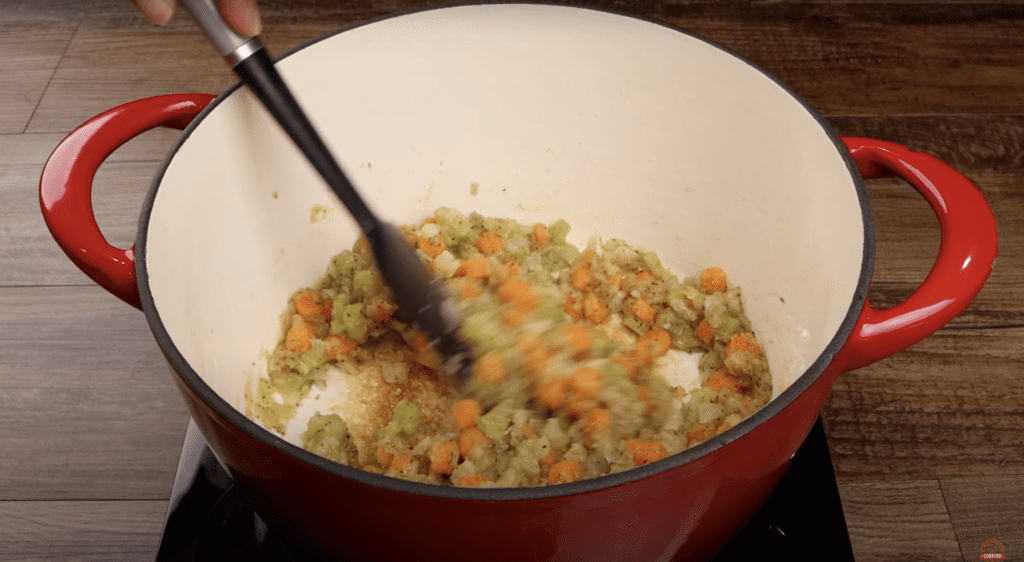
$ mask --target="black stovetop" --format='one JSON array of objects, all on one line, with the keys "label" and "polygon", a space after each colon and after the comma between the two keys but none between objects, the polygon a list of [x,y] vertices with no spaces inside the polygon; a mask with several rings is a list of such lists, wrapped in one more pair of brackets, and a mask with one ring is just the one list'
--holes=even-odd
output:
[{"label": "black stovetop", "polygon": [[[274,532],[265,525],[246,500],[233,488],[230,477],[214,456],[194,423],[190,419],[156,562],[223,562],[236,561],[259,562],[300,562],[289,554]],[[853,555],[823,428],[819,419],[780,483],[759,512],[714,560],[720,562],[772,559],[792,562],[828,560],[832,562],[853,561]]]}]

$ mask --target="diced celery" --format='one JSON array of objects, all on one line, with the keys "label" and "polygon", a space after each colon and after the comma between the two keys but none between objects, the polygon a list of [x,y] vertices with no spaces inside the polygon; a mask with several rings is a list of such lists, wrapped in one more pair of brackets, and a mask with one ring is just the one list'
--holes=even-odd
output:
[{"label": "diced celery", "polygon": [[303,376],[308,376],[309,373],[325,362],[325,356],[321,351],[316,349],[311,349],[299,355],[296,361],[296,370]]},{"label": "diced celery", "polygon": [[631,316],[625,318],[623,322],[629,328],[636,333],[640,335],[644,335],[649,328],[646,324],[639,320]]},{"label": "diced celery", "polygon": [[387,425],[377,430],[377,438],[380,439],[397,436],[401,431],[400,426],[396,423],[392,422]]},{"label": "diced celery", "polygon": [[604,367],[604,373],[605,377],[612,381],[626,378],[626,373],[625,368],[619,363],[615,361],[608,361]]},{"label": "diced celery", "polygon": [[[345,305],[341,312],[341,319],[343,326],[343,332],[356,341],[361,341],[366,335],[368,329],[365,319],[362,315],[364,305],[360,303]],[[332,318],[332,331],[334,322]],[[332,310],[332,317],[335,315]]]},{"label": "diced celery", "polygon": [[735,334],[740,328],[740,323],[737,318],[729,316],[723,316],[717,326],[713,326],[716,339],[723,342],[728,342],[733,334]]},{"label": "diced celery", "polygon": [[500,441],[506,431],[510,426],[515,408],[512,400],[507,399],[501,402],[488,412],[482,415],[478,420],[478,426],[492,441]]},{"label": "diced celery", "polygon": [[661,263],[659,258],[654,252],[645,252],[641,254],[643,262],[648,270],[655,275],[661,277],[665,272],[665,268]]},{"label": "diced celery", "polygon": [[353,293],[358,296],[361,296],[372,292],[376,283],[376,278],[374,274],[371,270],[361,270],[354,273],[353,278]]},{"label": "diced celery", "polygon": [[724,410],[721,405],[713,403],[699,403],[697,407],[698,417],[698,423],[702,424],[716,419],[721,416]]},{"label": "diced celery", "polygon": [[591,351],[594,355],[601,358],[605,358],[610,357],[619,348],[619,344],[612,340],[599,336],[595,336]]},{"label": "diced celery", "polygon": [[553,242],[559,244],[564,244],[571,227],[567,221],[561,219],[548,226],[549,233]]},{"label": "diced celery", "polygon": [[445,234],[445,241],[448,246],[454,245],[458,240],[469,237],[472,233],[472,228],[469,220],[460,212],[454,209],[442,207],[436,210],[434,214],[438,225]]},{"label": "diced celery", "polygon": [[704,387],[698,390],[694,395],[692,400],[695,400],[697,404],[706,404],[712,402],[718,396],[718,392],[713,389]]},{"label": "diced celery", "polygon": [[397,425],[400,430],[405,433],[410,434],[416,430],[420,423],[420,407],[407,399],[402,399],[395,407],[392,412],[391,418],[391,422]]},{"label": "diced celery", "polygon": [[347,249],[333,258],[330,265],[330,269],[329,273],[334,276],[347,276],[351,273],[355,265],[355,260],[352,252]]},{"label": "diced celery", "polygon": [[529,240],[524,236],[513,234],[506,238],[503,238],[504,244],[504,248],[510,255],[514,256],[517,260],[524,260],[529,252]]}]

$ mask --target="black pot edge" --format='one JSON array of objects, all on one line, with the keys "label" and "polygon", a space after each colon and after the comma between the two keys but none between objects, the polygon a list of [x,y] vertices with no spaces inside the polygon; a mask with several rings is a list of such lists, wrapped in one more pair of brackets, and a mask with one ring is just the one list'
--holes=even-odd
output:
[{"label": "black pot edge", "polygon": [[485,1],[452,4],[397,12],[360,22],[304,43],[274,58],[279,61],[307,47],[346,31],[381,21],[410,14],[465,6],[518,4],[560,7],[598,11],[653,23],[702,41],[744,62],[774,82],[793,97],[817,121],[845,161],[854,182],[861,208],[864,236],[861,270],[851,306],[833,338],[804,374],[764,407],[721,435],[656,462],[629,470],[597,478],[557,485],[522,488],[461,488],[419,483],[375,474],[336,463],[302,449],[255,423],[218,395],[187,362],[177,349],[161,321],[150,291],[146,264],[148,225],[158,188],[173,157],[209,113],[242,84],[236,83],[211,102],[183,131],[162,162],[142,205],[136,239],[136,271],[143,310],[157,342],[178,376],[205,402],[219,414],[255,439],[265,442],[285,454],[299,459],[333,474],[371,486],[409,494],[467,500],[494,501],[532,500],[587,493],[623,485],[689,464],[739,439],[787,407],[816,382],[843,346],[853,330],[867,297],[874,264],[875,234],[872,209],[865,185],[851,156],[839,136],[822,116],[789,86],[742,55],[692,32],[661,21],[600,7],[568,6],[556,3]]}]

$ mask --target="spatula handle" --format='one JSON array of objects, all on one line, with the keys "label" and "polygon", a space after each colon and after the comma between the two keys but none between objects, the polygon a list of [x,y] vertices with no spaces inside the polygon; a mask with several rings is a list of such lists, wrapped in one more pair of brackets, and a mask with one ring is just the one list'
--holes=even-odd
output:
[{"label": "spatula handle", "polygon": [[263,44],[259,37],[248,38],[234,32],[224,21],[216,5],[214,0],[180,0],[203,30],[207,37],[216,48],[225,58],[230,65],[234,66],[262,48]]}]

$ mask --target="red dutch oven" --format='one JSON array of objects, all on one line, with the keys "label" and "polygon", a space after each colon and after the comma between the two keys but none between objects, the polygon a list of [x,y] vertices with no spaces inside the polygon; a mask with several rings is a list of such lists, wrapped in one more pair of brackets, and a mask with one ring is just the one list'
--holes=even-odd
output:
[{"label": "red dutch oven", "polygon": [[[388,478],[321,459],[245,418],[245,388],[266,369],[259,357],[276,343],[279,315],[291,292],[321,276],[330,257],[353,244],[357,230],[308,165],[243,87],[219,95],[170,95],[132,102],[92,118],[59,144],[42,173],[40,195],[45,222],[66,254],[97,283],[144,312],[198,427],[261,515],[298,553],[322,560],[578,560],[647,561],[708,559],[749,520],[776,485],[819,414],[836,376],[898,352],[941,328],[968,305],[989,276],[998,246],[994,218],[984,198],[968,180],[939,160],[896,144],[863,138],[839,138],[816,112],[784,85],[740,57],[689,33],[650,21],[594,10],[541,5],[481,5],[429,10],[368,22],[312,42],[280,58],[279,68],[371,205],[393,223],[418,222],[440,205],[535,223],[567,218],[579,243],[594,235],[620,238],[653,251],[682,277],[710,265],[722,266],[743,289],[746,308],[773,371],[774,397],[763,409],[721,435],[653,464],[599,478],[567,484],[520,489],[468,489],[434,486]],[[897,307],[879,311],[866,303],[874,250],[872,215],[862,178],[902,177],[928,201],[940,219],[941,245],[935,265],[918,290]],[[157,125],[185,129],[149,188],[133,249],[111,248],[95,224],[90,201],[91,182],[99,165],[120,144]]]}]

